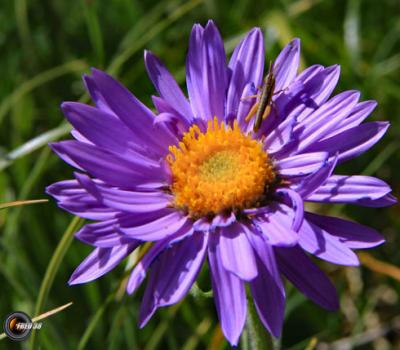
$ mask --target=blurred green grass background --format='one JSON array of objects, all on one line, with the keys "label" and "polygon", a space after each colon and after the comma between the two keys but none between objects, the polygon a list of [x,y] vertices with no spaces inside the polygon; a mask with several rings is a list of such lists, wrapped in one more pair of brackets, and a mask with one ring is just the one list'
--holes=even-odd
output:
[{"label": "blurred green grass background", "polygon": [[[341,64],[342,74],[336,91],[347,89],[361,89],[363,99],[376,99],[380,104],[369,120],[390,120],[392,126],[382,141],[366,154],[340,167],[340,172],[346,174],[362,173],[381,177],[393,186],[395,195],[399,193],[400,141],[400,5],[398,0],[276,0],[272,1],[226,0],[155,1],[123,0],[106,1],[98,0],[4,0],[0,6],[0,202],[45,198],[44,188],[53,182],[71,177],[72,170],[48,150],[47,142],[67,136],[68,129],[59,108],[61,102],[67,100],[87,100],[80,77],[92,66],[107,70],[121,81],[143,101],[150,106],[150,97],[155,91],[146,75],[143,60],[143,49],[150,49],[166,63],[180,83],[184,84],[184,64],[190,30],[194,22],[205,24],[208,17],[215,20],[224,38],[229,55],[242,35],[254,25],[264,29],[268,59],[272,59],[292,37],[302,38],[302,67],[317,63],[325,65]],[[39,344],[41,349],[229,349],[219,329],[212,299],[195,298],[191,294],[179,305],[160,310],[142,331],[136,325],[143,287],[133,298],[114,293],[124,275],[124,265],[100,279],[87,285],[68,287],[66,283],[75,268],[91,249],[76,240],[72,242],[64,236],[63,251],[56,249],[73,218],[50,201],[46,203],[0,210],[0,321],[11,311],[22,310],[33,316],[73,300],[72,307],[44,321],[42,329],[33,337],[21,343],[14,343],[7,339],[0,340],[0,349],[32,349]],[[372,209],[347,206],[324,206],[313,210],[347,217],[378,229],[385,235],[388,243],[369,252],[377,261],[364,256],[365,266],[358,269],[323,265],[340,291],[341,312],[327,313],[288,286],[287,314],[282,341],[283,349],[400,349],[399,311],[400,273],[394,266],[400,266],[399,207]],[[203,271],[199,283],[207,289],[209,283],[207,271]],[[382,267],[379,260],[391,264]]]}]

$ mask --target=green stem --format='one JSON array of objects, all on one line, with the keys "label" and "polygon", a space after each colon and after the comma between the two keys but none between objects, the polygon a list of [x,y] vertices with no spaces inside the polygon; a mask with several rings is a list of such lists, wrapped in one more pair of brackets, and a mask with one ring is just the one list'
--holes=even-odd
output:
[{"label": "green stem", "polygon": [[[47,298],[57,272],[66,253],[73,239],[74,234],[83,222],[83,219],[78,217],[74,217],[67,229],[64,233],[52,257],[47,269],[40,288],[35,308],[35,312],[34,315],[39,315],[43,308],[47,300]],[[37,348],[37,334],[34,329],[31,334],[30,341],[30,349],[33,350]]]},{"label": "green stem", "polygon": [[242,340],[242,348],[252,350],[278,350],[279,348],[276,343],[269,334],[259,320],[258,315],[251,296],[247,293],[248,294],[247,301],[248,309],[246,322],[245,329],[245,336]]}]

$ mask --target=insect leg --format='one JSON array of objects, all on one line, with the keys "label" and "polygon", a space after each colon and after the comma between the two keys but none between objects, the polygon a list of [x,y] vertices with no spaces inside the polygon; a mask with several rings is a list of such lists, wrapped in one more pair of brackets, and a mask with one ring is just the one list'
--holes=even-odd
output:
[{"label": "insect leg", "polygon": [[241,98],[241,101],[249,100],[250,99],[257,98],[258,96],[258,94],[254,94],[256,95],[251,95],[244,97]]},{"label": "insect leg", "polygon": [[248,122],[249,122],[252,117],[256,114],[259,104],[259,102],[256,102],[252,107],[249,112],[245,118],[245,121]]}]

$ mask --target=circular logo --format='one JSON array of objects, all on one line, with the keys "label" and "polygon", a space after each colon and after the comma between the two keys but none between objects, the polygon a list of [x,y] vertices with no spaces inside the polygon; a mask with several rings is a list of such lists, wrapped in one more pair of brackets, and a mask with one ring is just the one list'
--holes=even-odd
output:
[{"label": "circular logo", "polygon": [[4,323],[4,331],[8,337],[13,340],[20,341],[26,339],[29,335],[31,331],[32,327],[32,322],[29,316],[23,312],[14,312],[9,314],[6,319]]}]

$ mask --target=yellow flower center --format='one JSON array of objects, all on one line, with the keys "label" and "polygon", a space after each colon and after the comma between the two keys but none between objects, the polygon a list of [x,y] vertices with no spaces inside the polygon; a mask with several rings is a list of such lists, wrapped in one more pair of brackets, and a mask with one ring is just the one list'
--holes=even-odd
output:
[{"label": "yellow flower center", "polygon": [[174,195],[174,205],[179,208],[188,211],[192,217],[197,217],[222,213],[231,210],[236,210],[258,206],[268,188],[275,181],[275,174],[267,153],[263,151],[261,143],[242,133],[235,120],[233,128],[226,126],[223,122],[219,125],[216,116],[213,122],[209,120],[207,131],[203,134],[197,125],[192,126],[189,131],[185,133],[178,147],[171,145],[169,149],[171,153],[166,157],[172,172],[172,184],[171,189]]}]

